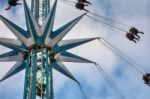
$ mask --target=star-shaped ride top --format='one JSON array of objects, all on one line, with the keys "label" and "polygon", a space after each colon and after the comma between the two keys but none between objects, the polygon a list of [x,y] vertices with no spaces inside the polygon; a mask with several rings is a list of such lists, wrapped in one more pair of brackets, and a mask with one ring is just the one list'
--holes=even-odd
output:
[{"label": "star-shaped ride top", "polygon": [[45,18],[45,23],[40,28],[38,25],[35,18],[29,8],[25,0],[23,0],[24,4],[25,15],[26,21],[27,31],[24,30],[20,27],[15,24],[9,20],[0,15],[0,18],[5,25],[12,31],[17,38],[17,39],[4,38],[0,38],[0,44],[8,48],[12,49],[12,51],[0,55],[0,62],[14,61],[18,61],[17,62],[6,74],[1,80],[2,81],[25,69],[25,64],[26,64],[24,60],[25,54],[31,51],[30,49],[35,46],[44,47],[50,48],[52,53],[49,56],[49,57],[54,59],[53,63],[52,64],[53,68],[68,77],[75,81],[77,81],[69,71],[63,64],[62,62],[72,62],[91,63],[95,63],[91,61],[66,51],[68,50],[75,47],[83,44],[96,39],[98,38],[75,39],[69,40],[62,40],[65,35],[72,29],[85,14],[82,15],[73,20],[66,24],[61,27],[55,31],[53,31],[53,27],[55,16],[57,1],[57,0],[55,2],[53,6],[46,19]]}]

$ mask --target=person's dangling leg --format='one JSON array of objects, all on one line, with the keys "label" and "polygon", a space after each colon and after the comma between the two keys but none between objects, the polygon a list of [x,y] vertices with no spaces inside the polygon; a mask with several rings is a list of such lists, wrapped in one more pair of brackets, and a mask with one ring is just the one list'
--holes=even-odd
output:
[{"label": "person's dangling leg", "polygon": [[143,34],[145,33],[140,31],[137,33]]},{"label": "person's dangling leg", "polygon": [[139,41],[139,39],[135,37],[133,38],[138,41]]},{"label": "person's dangling leg", "polygon": [[16,3],[16,5],[23,5],[20,3]]},{"label": "person's dangling leg", "polygon": [[138,37],[139,40],[140,38],[140,36],[138,34],[134,36]]},{"label": "person's dangling leg", "polygon": [[10,4],[9,7],[4,10],[9,10],[11,8]]},{"label": "person's dangling leg", "polygon": [[136,43],[136,40],[133,39],[132,41],[135,43]]}]

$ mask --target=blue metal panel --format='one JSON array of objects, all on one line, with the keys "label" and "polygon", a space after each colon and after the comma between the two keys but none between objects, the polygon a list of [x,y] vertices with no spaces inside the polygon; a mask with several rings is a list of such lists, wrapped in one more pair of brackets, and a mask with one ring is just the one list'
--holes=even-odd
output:
[{"label": "blue metal panel", "polygon": [[[37,26],[37,23],[33,21],[35,21],[35,17],[33,17],[33,15],[29,9],[29,8],[25,1],[24,2],[25,16],[26,16],[27,26],[28,32],[30,32],[31,32],[33,36],[35,41],[37,41],[38,35],[37,37],[37,33],[36,26],[34,24],[34,22]],[[37,3],[36,2],[36,4],[37,4]],[[32,31],[30,31],[30,30],[31,30]]]},{"label": "blue metal panel", "polygon": [[62,63],[56,63],[52,64],[52,66],[53,68],[66,76],[75,81],[78,82],[69,71]]},{"label": "blue metal panel", "polygon": [[66,62],[74,62],[87,63],[95,63],[95,62],[88,60],[79,56],[65,51],[66,52],[62,52],[61,55],[62,56],[64,56],[64,60],[63,58],[60,60],[57,61]]},{"label": "blue metal panel", "polygon": [[46,99],[51,99],[50,97],[51,93],[50,95],[50,89],[49,91],[50,87],[50,83],[49,78],[51,78],[49,64],[49,63],[48,59],[49,61],[48,53],[47,49],[45,55],[46,53],[46,64],[45,62],[46,66],[45,65],[46,69]]},{"label": "blue metal panel", "polygon": [[36,80],[37,66],[37,48],[33,49],[33,61],[32,65],[33,63],[32,68],[32,78],[31,91],[31,95],[30,99],[36,99]]},{"label": "blue metal panel", "polygon": [[64,50],[69,50],[70,49],[81,45],[96,39],[97,38],[93,38],[89,39],[84,39],[81,41],[76,42],[78,41],[76,41],[71,43],[65,44],[59,47],[54,48],[56,53],[66,51]]},{"label": "blue metal panel", "polygon": [[[50,34],[50,38],[52,38],[52,39],[61,34],[65,34],[61,36],[63,37],[60,38],[63,38],[73,27],[74,26],[75,26],[78,21],[79,23],[79,20],[86,14],[84,14],[80,16],[70,22],[65,25],[64,25],[60,28],[55,31],[54,30],[54,34],[53,32],[51,36]],[[59,39],[59,41],[60,41],[60,40]]]},{"label": "blue metal panel", "polygon": [[43,41],[44,41],[47,35],[51,33],[47,33],[50,32],[52,32],[54,21],[56,11],[57,1],[58,0],[55,0],[55,2],[50,12],[49,13],[49,14],[46,20],[46,24],[43,34]]},{"label": "blue metal panel", "polygon": [[35,5],[36,3],[35,8],[36,6],[35,18],[38,24],[39,16],[39,0],[36,0]]},{"label": "blue metal panel", "polygon": [[19,54],[17,51],[10,51],[6,53],[0,55],[0,58],[2,58],[10,56],[15,56]]},{"label": "blue metal panel", "polygon": [[35,0],[32,0],[31,3],[31,11],[33,14],[34,8],[34,4]]},{"label": "blue metal panel", "polygon": [[24,94],[23,99],[27,99],[28,88],[29,84],[29,78],[30,64],[30,54],[27,58],[26,63],[26,70],[25,75],[24,88]]},{"label": "blue metal panel", "polygon": [[48,11],[48,0],[45,0],[45,19],[47,17]]},{"label": "blue metal panel", "polygon": [[50,11],[50,0],[48,0],[48,14]]},{"label": "blue metal panel", "polygon": [[0,82],[3,81],[8,78],[16,74],[24,69],[25,69],[25,63],[19,63],[21,62],[17,63],[7,72],[7,73],[0,81]]},{"label": "blue metal panel", "polygon": [[66,52],[62,52],[61,55],[64,56],[72,58],[73,58],[84,60],[82,59],[86,60],[83,58],[81,58],[81,57],[71,53],[64,51]]},{"label": "blue metal panel", "polygon": [[13,50],[17,51],[18,52],[23,52],[27,50],[23,48],[25,47],[17,46],[13,44],[8,43],[0,42],[0,45],[2,45]]},{"label": "blue metal panel", "polygon": [[50,99],[54,99],[53,84],[53,75],[52,66],[50,64],[52,63],[49,64],[50,68],[49,66],[50,70]]},{"label": "blue metal panel", "polygon": [[[18,31],[18,33],[22,34],[23,36],[28,37],[28,33],[20,27],[15,24],[9,20],[0,15],[0,18],[5,24],[6,25],[8,26],[9,29],[13,32],[10,28],[8,25],[9,25],[14,28],[14,29]],[[7,24],[5,22],[9,23]],[[16,34],[16,36],[17,36],[17,35]]]}]

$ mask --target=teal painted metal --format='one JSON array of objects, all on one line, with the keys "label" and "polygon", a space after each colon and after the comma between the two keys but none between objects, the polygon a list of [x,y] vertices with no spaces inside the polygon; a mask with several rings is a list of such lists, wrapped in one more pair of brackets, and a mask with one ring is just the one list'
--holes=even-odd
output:
[{"label": "teal painted metal", "polygon": [[46,12],[47,14],[46,9],[47,9],[46,4],[46,0],[45,1],[43,0],[42,6],[43,4],[42,8],[43,6],[42,16],[42,20],[45,20],[46,16]]},{"label": "teal painted metal", "polygon": [[[35,18],[37,22],[38,23],[39,23],[40,13],[41,10],[42,12],[42,20],[46,20],[45,19],[47,16],[50,10],[50,0],[32,0],[31,3],[31,10],[33,14],[34,16],[35,14]],[[42,5],[39,4],[42,2]],[[41,7],[43,8],[40,8]]]},{"label": "teal painted metal", "polygon": [[68,77],[76,82],[78,82],[75,78],[74,76],[73,78],[73,76],[67,68],[61,63],[54,63],[56,64],[51,64],[52,67],[56,70],[60,72],[66,76],[67,77]]},{"label": "teal painted metal", "polygon": [[50,79],[50,99],[54,99],[53,84],[53,77],[52,66],[50,69],[50,76],[51,74]]},{"label": "teal painted metal", "polygon": [[61,27],[54,31],[53,30],[54,33],[50,35],[50,38],[54,38],[60,35],[63,35],[59,37],[61,38],[57,41],[59,41],[72,29],[79,21],[85,14],[84,14],[80,16],[75,19],[74,19]]},{"label": "teal painted metal", "polygon": [[23,63],[17,62],[6,74],[0,81],[1,82],[12,76],[16,74],[24,69],[25,69],[25,63]]},{"label": "teal painted metal", "polygon": [[31,74],[32,78],[31,91],[31,98],[29,99],[36,99],[36,80],[37,66],[37,48],[34,48],[32,53],[33,55],[32,54],[33,59],[30,61],[34,62],[31,64],[33,64],[31,68],[32,68],[32,76]]},{"label": "teal painted metal", "polygon": [[[76,39],[76,40],[68,40],[68,41],[62,42],[63,44],[61,44],[61,46],[58,45],[54,47],[56,53],[58,53],[58,52],[63,52],[72,48],[79,46],[91,41],[97,39],[97,38],[89,38],[89,39]],[[61,43],[61,42],[60,43]]]},{"label": "teal painted metal", "polygon": [[42,13],[42,20],[46,19],[45,18],[45,6],[44,8],[45,4],[45,1],[43,0],[42,3],[42,10],[43,8]]},{"label": "teal painted metal", "polygon": [[48,0],[48,14],[50,11],[50,0]]},{"label": "teal painted metal", "polygon": [[35,3],[35,9],[36,7],[35,14],[35,18],[38,24],[39,22],[39,0],[35,0],[37,1],[33,3]]},{"label": "teal painted metal", "polygon": [[32,35],[33,35],[34,40],[36,43],[37,40],[38,35],[37,37],[38,28],[37,30],[38,27],[37,22],[36,24],[35,19],[33,15],[32,14],[32,13],[29,8],[27,4],[26,3],[27,2],[23,2],[25,3],[24,9],[25,9],[25,13],[27,24],[27,28],[28,30],[27,31]]},{"label": "teal painted metal", "polygon": [[51,33],[53,28],[54,20],[56,11],[57,1],[58,0],[56,0],[51,10],[51,12],[50,12],[46,21],[48,21],[46,23],[45,30],[44,28],[42,39],[43,37],[43,42],[45,40],[46,36],[49,36],[48,32],[49,33],[50,32]]},{"label": "teal painted metal", "polygon": [[[52,66],[50,65],[52,62],[53,61],[49,59],[51,59],[49,55],[51,53],[49,49],[47,48],[40,48],[34,47],[31,51],[30,53],[31,57],[28,56],[26,60],[26,71],[25,78],[24,91],[24,95],[23,99],[37,99],[37,96],[41,98],[39,99],[53,99],[53,83]],[[40,78],[38,74],[42,75],[40,76]]]},{"label": "teal painted metal", "polygon": [[45,0],[45,7],[46,5],[45,12],[45,19],[47,17],[48,13],[48,12],[49,6],[48,8],[49,4],[48,1],[50,0]]},{"label": "teal painted metal", "polygon": [[24,94],[23,99],[27,99],[28,89],[29,83],[29,79],[28,75],[29,77],[30,64],[30,55],[28,55],[26,61],[26,69],[25,76],[24,89]]},{"label": "teal painted metal", "polygon": [[[80,62],[81,63],[82,62],[82,63],[95,63],[89,60],[88,60],[77,55],[71,53],[66,51],[65,51],[61,53],[61,56],[64,56],[64,57],[69,57],[70,59],[73,59],[72,62]],[[71,60],[69,61],[69,59],[66,60],[66,61],[64,60],[65,62],[71,62]],[[73,61],[74,60],[74,61]],[[75,60],[76,60],[76,61]],[[78,60],[78,61],[77,61]]]},{"label": "teal painted metal", "polygon": [[0,58],[3,58],[7,56],[13,56],[18,55],[18,52],[16,51],[11,51],[0,55]]},{"label": "teal painted metal", "polygon": [[50,10],[50,4],[49,6],[50,0],[43,0],[43,14],[44,20],[46,18]]},{"label": "teal painted metal", "polygon": [[[1,22],[2,20],[4,24],[13,32],[17,31],[19,35],[20,34],[24,36],[27,37],[27,32],[17,25],[4,17],[0,15]],[[15,36],[17,36],[16,33]]]},{"label": "teal painted metal", "polygon": [[32,0],[31,3],[31,10],[33,14],[34,6],[34,1],[36,0]]},{"label": "teal painted metal", "polygon": [[6,47],[16,51],[19,52],[24,52],[24,50],[23,50],[18,46],[15,45],[2,42],[0,42],[0,45],[2,45]]},{"label": "teal painted metal", "polygon": [[52,65],[48,65],[50,66],[50,99],[54,99],[53,84],[53,76]]},{"label": "teal painted metal", "polygon": [[51,98],[50,97],[50,83],[49,79],[51,75],[50,76],[49,69],[50,71],[49,63],[48,50],[46,50],[46,60],[45,65],[46,69],[45,67],[46,71],[46,99],[53,99]]}]

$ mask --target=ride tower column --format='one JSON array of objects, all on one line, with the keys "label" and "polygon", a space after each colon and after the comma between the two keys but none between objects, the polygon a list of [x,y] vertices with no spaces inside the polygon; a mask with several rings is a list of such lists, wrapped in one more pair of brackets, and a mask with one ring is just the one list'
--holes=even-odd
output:
[{"label": "ride tower column", "polygon": [[[38,45],[33,45],[27,48],[29,49],[26,50],[30,51],[25,55],[26,69],[25,76],[24,93],[23,99],[53,99],[53,80],[52,65],[51,65],[54,60],[53,60],[54,58],[52,49],[44,45],[40,44]],[[31,10],[40,28],[42,26],[50,10],[50,0],[32,0],[31,3]]]},{"label": "ride tower column", "polygon": [[31,3],[31,10],[36,19],[37,22],[41,27],[42,25],[45,20],[45,19],[50,11],[50,0],[32,0]]},{"label": "ride tower column", "polygon": [[53,59],[53,52],[51,48],[40,46],[35,45],[30,49],[30,53],[27,54],[25,62],[26,62],[26,70],[25,77],[24,94],[24,98],[22,99],[53,99],[53,80],[52,69],[52,65],[49,64],[52,64],[54,60]]}]

